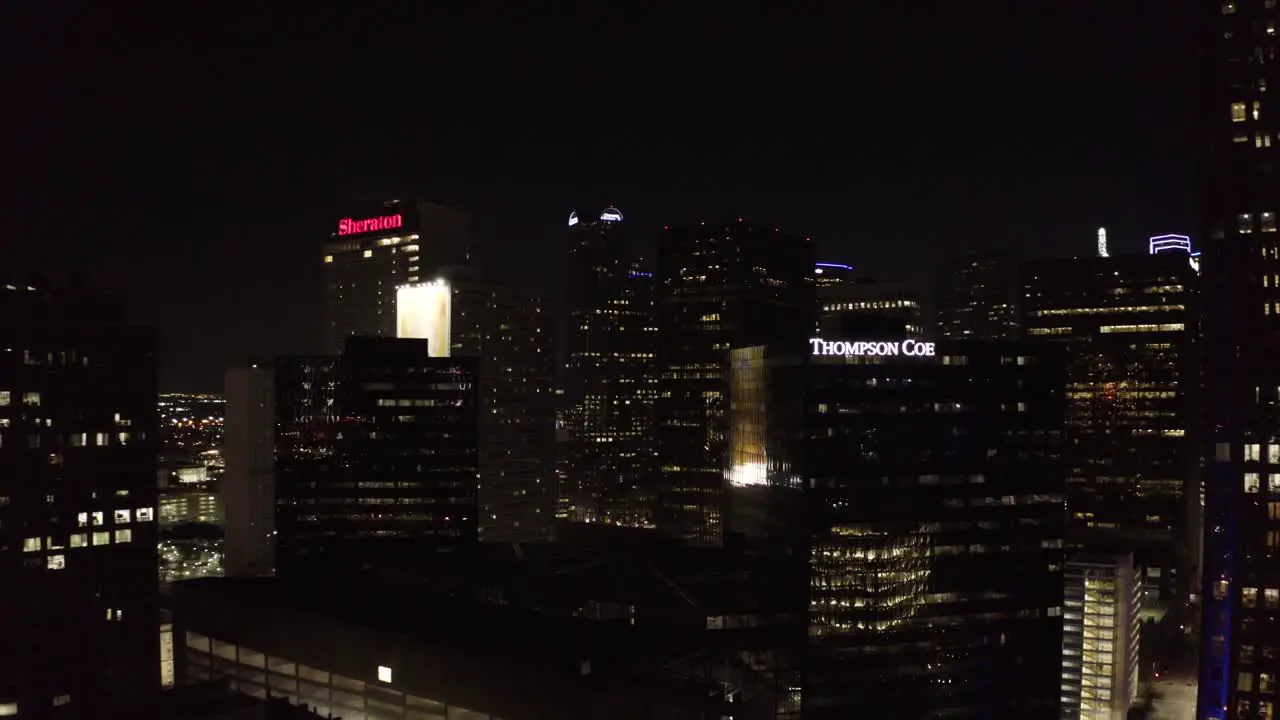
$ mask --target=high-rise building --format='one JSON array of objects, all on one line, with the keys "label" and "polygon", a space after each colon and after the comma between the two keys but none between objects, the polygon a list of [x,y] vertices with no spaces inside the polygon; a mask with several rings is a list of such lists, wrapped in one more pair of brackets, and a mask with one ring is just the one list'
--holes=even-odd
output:
[{"label": "high-rise building", "polygon": [[275,381],[277,404],[276,516],[278,573],[410,563],[422,552],[464,549],[475,541],[477,532],[478,412],[475,360],[466,358],[430,358],[422,340],[353,337],[340,357],[278,358]]},{"label": "high-rise building", "polygon": [[1055,717],[1058,706],[1061,669],[1063,526],[1063,367],[1055,349],[1011,344],[865,340],[856,337],[815,339],[801,347],[749,347],[732,350],[729,497],[731,535],[767,548],[792,548],[790,555],[806,565],[807,583],[794,591],[807,627],[800,693],[804,718]]},{"label": "high-rise building", "polygon": [[580,220],[576,213],[569,215],[570,238],[565,302],[563,404],[564,429],[569,439],[559,445],[567,454],[566,516],[571,520],[641,527],[651,526],[656,493],[653,410],[656,393],[655,361],[654,276],[629,257],[623,239],[624,218],[616,208],[606,208],[596,220]]},{"label": "high-rise building", "polygon": [[1138,693],[1141,616],[1141,577],[1130,555],[1082,555],[1070,558],[1066,564],[1064,583],[1062,682],[1062,711],[1060,717],[1064,720],[1126,720]]},{"label": "high-rise building", "polygon": [[937,293],[936,300],[937,324],[941,339],[1005,340],[1017,337],[1016,270],[1010,257],[1006,253],[988,252],[971,254],[942,266],[937,281]]},{"label": "high-rise building", "polygon": [[159,600],[156,517],[158,440],[156,335],[152,332],[128,326],[123,306],[114,298],[78,285],[57,290],[23,284],[0,285],[0,438],[0,715],[22,718],[99,716],[151,701],[160,688]]},{"label": "high-rise building", "polygon": [[1021,266],[1022,331],[1029,340],[1062,344],[1068,357],[1068,493],[1069,539],[1073,547],[1092,552],[1133,553],[1148,582],[1149,600],[1191,590],[1189,580],[1196,566],[1199,543],[1200,401],[1201,372],[1198,278],[1184,255],[1162,254],[1040,260]]},{"label": "high-rise building", "polygon": [[811,239],[740,221],[664,229],[658,247],[658,358],[661,369],[657,407],[657,432],[660,467],[659,532],[694,544],[717,545],[723,541],[724,488],[727,466],[729,403],[729,350],[755,345],[803,346],[815,328],[814,247]]},{"label": "high-rise building", "polygon": [[275,419],[276,403],[274,367],[271,363],[254,363],[227,370],[225,382],[225,470],[222,480],[222,494],[225,519],[225,547],[224,574],[233,577],[252,577],[272,574],[275,566]]},{"label": "high-rise building", "polygon": [[1275,177],[1274,145],[1280,143],[1273,91],[1280,86],[1280,65],[1275,61],[1280,42],[1275,30],[1280,14],[1272,0],[1231,0],[1196,3],[1202,11],[1203,68],[1201,188],[1202,250],[1206,401],[1206,418],[1211,444],[1206,451],[1201,670],[1198,718],[1275,717],[1280,669],[1280,637],[1276,631],[1280,602],[1280,354],[1280,185]]},{"label": "high-rise building", "polygon": [[819,305],[818,336],[841,337],[857,327],[866,327],[875,319],[891,320],[895,326],[901,324],[901,330],[894,333],[897,337],[922,338],[924,334],[922,310],[918,292],[910,283],[900,280],[878,280],[847,275],[833,283],[829,266],[825,269],[821,263],[815,269]]},{"label": "high-rise building", "polygon": [[479,537],[486,542],[545,541],[551,537],[556,507],[554,390],[555,360],[552,317],[542,298],[488,281],[477,267],[451,266],[442,268],[433,284],[403,286],[398,307],[400,337],[426,338],[428,343],[446,347],[448,357],[475,359],[477,366],[479,393]]},{"label": "high-rise building", "polygon": [[466,264],[469,258],[469,214],[465,209],[432,203],[394,200],[339,220],[323,249],[325,284],[325,352],[334,355],[342,352],[346,338],[353,335],[396,337],[396,310],[397,290],[402,284],[430,281],[443,266]]}]

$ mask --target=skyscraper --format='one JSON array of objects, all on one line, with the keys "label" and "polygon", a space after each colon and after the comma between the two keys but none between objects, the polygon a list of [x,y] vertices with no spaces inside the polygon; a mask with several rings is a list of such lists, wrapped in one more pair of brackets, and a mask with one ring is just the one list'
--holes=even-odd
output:
[{"label": "skyscraper", "polygon": [[937,323],[940,339],[1008,340],[1017,336],[1016,271],[1011,259],[1006,253],[987,252],[972,254],[945,264],[940,270],[937,280]]},{"label": "skyscraper", "polygon": [[1055,349],[993,343],[933,343],[911,340],[859,341],[856,336],[803,347],[750,347],[732,350],[729,494],[730,528],[758,547],[783,548],[805,565],[807,582],[794,589],[806,627],[801,694],[805,718],[1055,717],[1059,698],[1062,631],[1063,368]]},{"label": "skyscraper", "polygon": [[918,292],[909,283],[899,280],[880,280],[847,276],[831,283],[831,268],[824,268],[820,265],[815,269],[819,305],[818,336],[839,337],[845,335],[847,327],[866,326],[871,319],[891,320],[902,325],[902,332],[893,333],[900,339],[906,337],[918,339],[924,337],[922,310]]},{"label": "skyscraper", "polygon": [[1280,86],[1276,26],[1280,19],[1274,0],[1228,0],[1197,3],[1202,12],[1203,67],[1201,208],[1203,248],[1200,260],[1204,280],[1207,422],[1212,444],[1206,451],[1203,612],[1199,718],[1275,717],[1280,640],[1275,631],[1280,605],[1280,355],[1280,241],[1276,213],[1280,211],[1280,184],[1277,180],[1273,144],[1280,143],[1271,91]]},{"label": "skyscraper", "polygon": [[716,546],[724,540],[724,488],[728,466],[729,350],[754,345],[803,346],[815,329],[814,246],[808,238],[740,221],[670,228],[661,233],[658,249],[658,310],[660,379],[657,406],[657,432],[660,467],[659,532],[695,544]]},{"label": "skyscraper", "polygon": [[566,462],[568,519],[640,527],[651,526],[655,491],[654,475],[653,408],[656,392],[653,275],[629,257],[623,239],[624,217],[615,207],[606,208],[596,220],[583,220],[575,213],[570,215],[564,338],[563,416],[569,440],[559,444],[570,455]]},{"label": "skyscraper", "polygon": [[222,495],[225,512],[225,575],[233,577],[270,575],[275,569],[275,418],[276,404],[274,366],[270,363],[253,363],[227,370],[225,386],[225,470],[222,482]]},{"label": "skyscraper", "polygon": [[1188,582],[1174,583],[1195,571],[1199,543],[1200,401],[1201,372],[1198,277],[1183,255],[1165,253],[1044,260],[1022,265],[1021,327],[1028,340],[1062,344],[1068,359],[1067,399],[1070,445],[1066,448],[1070,542],[1090,552],[1131,554],[1150,582],[1150,600],[1191,589]]},{"label": "skyscraper", "polygon": [[400,285],[433,279],[437,271],[444,266],[465,264],[469,258],[469,214],[465,209],[432,203],[394,200],[339,220],[322,251],[325,277],[325,352],[334,355],[342,352],[346,338],[352,335],[396,337],[396,292]]},{"label": "skyscraper", "polygon": [[340,357],[278,359],[275,382],[277,401],[277,491],[278,571],[283,574],[314,569],[357,568],[364,565],[411,565],[422,551],[454,551],[475,543],[477,531],[478,417],[475,360],[464,358],[429,358],[422,340],[354,337]]},{"label": "skyscraper", "polygon": [[113,297],[78,286],[55,290],[23,284],[0,285],[0,494],[0,715],[21,717],[86,716],[146,705],[159,689],[160,676],[156,514],[157,496],[156,469],[159,447],[156,334],[127,325],[123,306]]}]

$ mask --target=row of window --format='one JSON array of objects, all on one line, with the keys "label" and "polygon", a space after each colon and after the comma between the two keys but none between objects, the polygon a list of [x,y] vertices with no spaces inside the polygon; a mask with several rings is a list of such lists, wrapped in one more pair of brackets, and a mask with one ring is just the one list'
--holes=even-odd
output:
[{"label": "row of window", "polygon": [[[91,534],[85,533],[76,533],[69,536],[68,544],[72,548],[89,547],[92,539],[92,546],[99,546],[112,544],[112,531],[96,531]],[[61,550],[65,547],[52,537],[47,537],[43,540],[39,537],[29,537],[24,539],[23,546],[23,551],[28,553],[46,550]],[[114,542],[118,544],[132,542],[132,528],[114,530]],[[53,567],[53,558],[62,556],[50,556],[50,569],[62,569]]]}]

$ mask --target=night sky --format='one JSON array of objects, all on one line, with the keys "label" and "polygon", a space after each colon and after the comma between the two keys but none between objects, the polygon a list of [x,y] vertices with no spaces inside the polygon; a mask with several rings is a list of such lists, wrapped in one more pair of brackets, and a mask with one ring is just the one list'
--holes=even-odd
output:
[{"label": "night sky", "polygon": [[813,236],[825,260],[850,262],[869,275],[918,277],[936,262],[972,249],[1007,248],[1027,257],[1089,254],[1097,225],[1111,227],[1114,249],[1143,251],[1147,235],[1195,229],[1191,24],[1169,0],[1024,0],[983,3],[871,2],[778,5],[793,13],[753,14],[765,4],[727,4],[714,14],[693,4],[598,3],[609,11],[579,9],[513,13],[502,3],[426,3],[195,4],[152,15],[69,2],[8,3],[0,23],[5,72],[0,241],[2,274],[81,272],[128,295],[136,322],[161,328],[165,390],[218,390],[225,366],[253,357],[317,351],[321,316],[320,244],[352,202],[414,196],[469,205],[475,213],[477,260],[498,278],[553,295],[568,212],[619,206],[641,248],[663,224],[742,217]]}]

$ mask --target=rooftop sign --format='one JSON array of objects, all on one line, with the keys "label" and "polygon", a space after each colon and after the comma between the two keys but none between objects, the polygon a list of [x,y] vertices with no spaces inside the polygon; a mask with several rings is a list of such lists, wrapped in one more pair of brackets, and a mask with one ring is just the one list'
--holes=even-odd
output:
[{"label": "rooftop sign", "polygon": [[398,228],[403,227],[403,219],[401,214],[355,220],[350,218],[341,219],[338,224],[338,236],[344,236]]},{"label": "rooftop sign", "polygon": [[913,339],[898,341],[826,341],[819,338],[810,339],[812,355],[819,356],[853,357],[870,356],[900,356],[935,357],[935,343],[918,341]]}]

